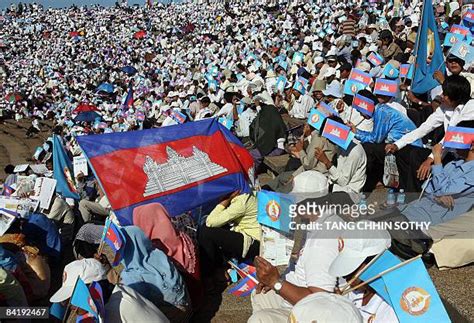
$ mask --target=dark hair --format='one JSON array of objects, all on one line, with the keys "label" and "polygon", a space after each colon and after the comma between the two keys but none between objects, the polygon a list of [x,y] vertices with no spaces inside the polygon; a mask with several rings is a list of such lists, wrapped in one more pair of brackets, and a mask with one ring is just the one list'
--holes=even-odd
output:
[{"label": "dark hair", "polygon": [[360,90],[357,94],[358,94],[364,97],[373,101],[375,105],[378,101],[375,95],[371,92],[369,90],[363,89],[364,90]]},{"label": "dark hair", "polygon": [[200,100],[202,104],[203,103],[209,103],[210,105],[211,101],[209,98],[210,97],[205,96],[207,97],[204,97]]},{"label": "dark hair", "polygon": [[460,75],[452,75],[447,77],[442,85],[443,95],[445,95],[451,100],[457,103],[458,105],[467,103],[470,99],[471,87],[469,81],[464,77]]},{"label": "dark hair", "polygon": [[460,122],[455,126],[457,127],[474,128],[474,120],[465,120]]},{"label": "dark hair", "polygon": [[13,174],[14,172],[14,170],[15,166],[10,164],[9,164],[5,166],[4,171],[7,174]]}]

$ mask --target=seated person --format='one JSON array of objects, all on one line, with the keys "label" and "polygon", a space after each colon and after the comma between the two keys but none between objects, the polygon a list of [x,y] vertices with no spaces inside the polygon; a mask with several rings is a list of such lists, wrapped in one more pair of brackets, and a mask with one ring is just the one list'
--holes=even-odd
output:
[{"label": "seated person", "polygon": [[[200,247],[200,253],[202,269],[202,277],[211,278],[216,272],[216,268],[221,267],[226,263],[224,259],[236,258],[240,260],[247,259],[252,260],[255,256],[259,254],[260,244],[260,226],[257,220],[257,200],[254,195],[242,194],[238,191],[235,191],[219,203],[209,215],[206,220],[206,224],[200,227],[198,234],[198,240]],[[227,229],[226,226],[232,226]]]},{"label": "seated person", "polygon": [[[329,273],[336,277],[343,277],[348,283],[347,288],[356,286],[362,281],[359,279],[354,279],[355,275],[363,269],[374,257],[383,252],[390,247],[391,243],[390,234],[385,230],[375,230],[353,231],[346,231],[339,239],[342,240],[342,248],[335,259],[329,267]],[[383,300],[368,284],[345,295],[360,311],[364,322],[384,323],[387,322],[398,322],[398,319],[392,307]],[[349,233],[346,239],[345,233]],[[345,285],[343,289],[347,289]]]},{"label": "seated person", "polygon": [[259,105],[257,108],[258,114],[252,122],[250,126],[249,133],[250,139],[253,144],[253,148],[250,153],[254,159],[256,174],[258,174],[259,168],[265,156],[277,156],[284,153],[284,143],[286,139],[286,127],[281,116],[277,110],[276,107],[267,105]]},{"label": "seated person", "polygon": [[295,144],[290,146],[289,149],[292,156],[299,162],[300,166],[294,171],[286,171],[280,174],[273,180],[267,184],[270,190],[287,193],[292,190],[292,179],[296,176],[305,171],[313,170],[318,171],[325,175],[328,171],[326,165],[319,161],[315,156],[315,152],[316,148],[320,148],[326,155],[332,161],[337,150],[335,145],[327,139],[321,136],[319,131],[310,125],[307,122],[304,126],[303,135]]},{"label": "seated person", "polygon": [[398,169],[403,170],[400,174],[400,186],[407,192],[417,192],[421,191],[421,184],[429,176],[433,159],[430,155],[431,150],[413,144],[440,126],[444,126],[444,131],[449,126],[456,126],[460,121],[467,120],[474,120],[474,100],[469,99],[471,90],[469,82],[466,78],[458,75],[447,76],[442,85],[443,93],[442,105],[419,127],[399,138],[392,144],[386,145],[385,149],[386,153],[395,153]]},{"label": "seated person", "polygon": [[[374,111],[373,116],[363,115],[365,119],[372,118],[374,123],[372,132],[368,132],[357,129],[352,123],[351,125],[352,131],[356,134],[355,138],[359,140],[363,146],[365,152],[367,156],[367,174],[370,174],[368,181],[364,187],[364,191],[371,191],[375,188],[377,183],[381,181],[383,176],[385,155],[385,148],[386,142],[393,142],[399,139],[405,134],[415,129],[415,124],[405,115],[389,106],[388,104],[391,100],[391,97],[379,95],[375,96],[368,90],[362,90],[357,93],[377,104]],[[419,147],[423,146],[421,140],[417,140],[413,144]]]},{"label": "seated person", "polygon": [[[359,143],[352,141],[346,150],[345,150],[338,146],[336,147],[337,165],[334,165],[332,161],[321,148],[315,148],[315,158],[323,164],[328,170],[328,176],[330,188],[330,191],[336,192],[345,191],[358,201],[358,195],[361,191],[366,181],[366,168],[367,158],[363,148]],[[323,130],[326,120],[329,119],[342,123],[342,119],[334,116],[330,116],[324,121],[322,127]]]}]

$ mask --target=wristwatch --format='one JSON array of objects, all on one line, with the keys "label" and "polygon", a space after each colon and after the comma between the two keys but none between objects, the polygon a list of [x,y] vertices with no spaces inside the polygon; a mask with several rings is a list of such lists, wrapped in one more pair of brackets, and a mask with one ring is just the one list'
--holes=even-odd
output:
[{"label": "wristwatch", "polygon": [[279,294],[282,287],[283,280],[281,279],[280,279],[274,284],[273,289],[275,290],[276,294]]}]

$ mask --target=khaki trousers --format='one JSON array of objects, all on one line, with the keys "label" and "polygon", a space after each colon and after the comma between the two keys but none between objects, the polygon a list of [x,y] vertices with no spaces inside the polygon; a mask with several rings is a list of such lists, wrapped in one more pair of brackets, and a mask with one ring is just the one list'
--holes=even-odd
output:
[{"label": "khaki trousers", "polygon": [[251,300],[253,312],[252,316],[249,318],[248,323],[284,323],[288,322],[288,318],[290,314],[291,309],[281,296],[277,294],[272,290],[271,290],[265,294],[261,293],[257,295],[254,290],[251,295]]},{"label": "khaki trousers", "polygon": [[433,240],[431,251],[435,256],[436,261],[440,270],[459,267],[474,262],[474,210],[473,210],[447,222],[432,227],[427,231]]}]

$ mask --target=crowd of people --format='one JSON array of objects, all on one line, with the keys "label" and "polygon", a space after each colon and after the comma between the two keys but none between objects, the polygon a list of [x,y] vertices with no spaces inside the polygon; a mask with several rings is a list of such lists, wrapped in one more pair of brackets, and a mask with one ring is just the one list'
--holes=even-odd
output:
[{"label": "crowd of people", "polygon": [[[443,62],[429,78],[437,84],[422,93],[415,90],[417,50],[422,45],[416,40],[423,26],[423,2],[388,3],[375,1],[291,1],[193,2],[137,6],[46,8],[36,4],[19,5],[0,12],[0,122],[31,121],[26,137],[45,137],[45,143],[34,152],[33,159],[49,171],[36,175],[33,169],[15,171],[15,165],[6,165],[3,195],[10,195],[19,175],[52,177],[53,171],[53,135],[58,136],[71,158],[83,154],[75,137],[167,127],[216,117],[248,150],[254,161],[254,173],[264,190],[283,193],[318,194],[317,201],[353,204],[365,203],[370,193],[385,187],[407,193],[407,201],[389,210],[384,218],[431,223],[429,228],[412,239],[394,238],[392,231],[378,230],[346,239],[344,231],[322,239],[317,232],[308,232],[295,264],[283,275],[260,255],[261,226],[257,220],[258,201],[254,193],[231,192],[214,205],[206,217],[197,221],[188,213],[173,218],[161,203],[144,204],[133,209],[133,225],[121,227],[126,243],[121,263],[116,267],[106,252],[99,252],[106,218],[114,218],[113,210],[92,169],[73,178],[80,199],[75,201],[55,193],[50,208],[16,220],[0,239],[0,303],[4,306],[45,306],[54,303],[68,307],[70,322],[85,313],[68,305],[78,276],[87,284],[100,282],[104,295],[107,322],[187,322],[196,319],[209,294],[228,282],[228,259],[254,264],[259,283],[252,297],[253,314],[248,322],[399,322],[393,308],[368,285],[341,296],[338,291],[344,278],[353,287],[361,281],[351,278],[374,258],[389,248],[408,258],[418,254],[441,269],[455,268],[474,262],[474,210],[474,59],[472,43],[474,15],[468,19],[457,1],[433,3],[437,38],[442,46]],[[333,123],[353,133],[346,146],[322,132]],[[263,181],[268,159],[286,155],[281,172],[271,180]],[[452,128],[471,135],[456,149],[443,147]],[[459,41],[467,44],[468,55],[455,48],[453,27],[466,30]],[[374,106],[370,109],[355,108],[356,98]],[[343,221],[336,213],[317,221]],[[325,116],[321,124],[313,118],[315,112]],[[345,240],[344,253],[339,240]]]}]

